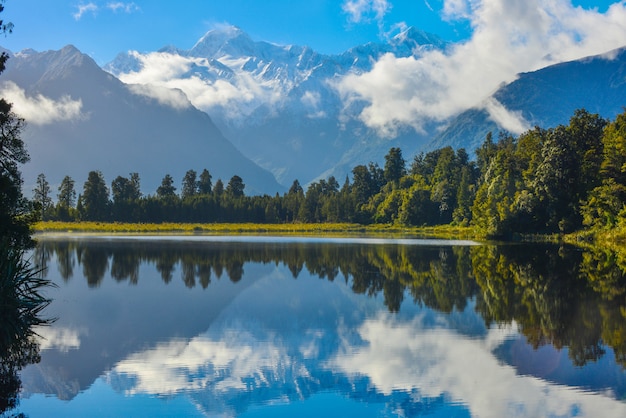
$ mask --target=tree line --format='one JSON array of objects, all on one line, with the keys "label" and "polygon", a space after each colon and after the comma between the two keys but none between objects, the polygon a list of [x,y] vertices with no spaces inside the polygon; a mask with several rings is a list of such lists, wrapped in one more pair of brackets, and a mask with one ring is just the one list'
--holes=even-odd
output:
[{"label": "tree line", "polygon": [[284,195],[245,196],[243,179],[235,174],[225,186],[220,178],[213,185],[211,173],[205,168],[200,174],[190,169],[184,176],[179,194],[172,176],[166,174],[154,195],[142,196],[139,173],[132,173],[127,177],[117,176],[108,188],[100,171],[91,171],[78,197],[74,180],[66,176],[59,186],[56,205],[52,201],[50,187],[43,174],[38,177],[33,198],[44,220],[79,220],[133,222],[239,222],[270,223],[300,222],[307,223],[335,222],[396,224],[410,226],[425,226],[445,224],[473,225],[489,236],[502,237],[521,232],[532,233],[572,232],[583,227],[615,227],[626,218],[626,111],[611,122],[581,108],[571,117],[569,124],[547,129],[536,127],[516,137],[503,133],[495,142],[492,134],[488,134],[472,160],[464,148],[456,150],[449,146],[417,155],[408,164],[399,148],[393,146],[385,156],[383,168],[372,162],[354,167],[341,185],[334,176],[311,183],[305,190],[296,179]]}]

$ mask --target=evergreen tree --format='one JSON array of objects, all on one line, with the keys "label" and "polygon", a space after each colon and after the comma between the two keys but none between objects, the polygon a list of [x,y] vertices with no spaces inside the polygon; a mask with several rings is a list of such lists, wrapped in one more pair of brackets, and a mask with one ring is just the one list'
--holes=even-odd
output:
[{"label": "evergreen tree", "polygon": [[230,180],[226,188],[226,192],[230,197],[236,198],[243,197],[244,195],[245,184],[243,182],[242,178],[235,174]]},{"label": "evergreen tree", "polygon": [[38,208],[41,212],[41,216],[42,220],[47,220],[50,216],[50,210],[52,207],[52,199],[50,196],[50,187],[43,173],[38,175],[36,182],[36,186],[33,192],[33,201]]},{"label": "evergreen tree", "polygon": [[212,184],[212,177],[207,169],[203,169],[199,177],[197,188],[199,194],[203,195],[207,195],[211,194],[213,185]]},{"label": "evergreen tree", "polygon": [[219,178],[218,178],[213,189],[213,194],[218,197],[222,196],[222,195],[224,192],[224,186],[223,181]]},{"label": "evergreen tree", "polygon": [[183,178],[182,184],[181,197],[183,199],[189,198],[195,196],[198,192],[197,174],[195,170],[188,170]]},{"label": "evergreen tree", "polygon": [[174,181],[170,174],[166,174],[162,180],[161,185],[157,189],[157,196],[162,199],[167,198],[172,198],[176,197],[176,189],[174,185],[173,186]]},{"label": "evergreen tree", "polygon": [[71,177],[66,175],[61,182],[60,186],[58,187],[56,215],[59,220],[68,221],[72,219],[72,213],[76,200],[76,192],[74,187],[75,183]]},{"label": "evergreen tree", "polygon": [[406,163],[402,155],[401,149],[393,146],[385,157],[385,163],[384,168],[383,175],[385,182],[390,183],[398,183],[401,178],[406,175]]},{"label": "evergreen tree", "polygon": [[83,187],[83,193],[81,198],[81,202],[84,209],[84,219],[92,221],[104,221],[109,219],[109,191],[104,180],[102,173],[99,171],[92,171],[88,174],[88,178]]}]

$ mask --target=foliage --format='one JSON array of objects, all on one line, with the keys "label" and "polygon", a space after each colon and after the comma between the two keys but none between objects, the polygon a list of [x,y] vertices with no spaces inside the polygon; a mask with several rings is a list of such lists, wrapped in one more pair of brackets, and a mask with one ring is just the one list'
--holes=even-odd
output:
[{"label": "foliage", "polygon": [[51,285],[49,281],[43,278],[40,270],[32,267],[30,261],[25,259],[23,250],[14,248],[4,243],[0,243],[0,322],[2,326],[0,330],[0,414],[7,410],[14,408],[17,404],[17,398],[21,384],[18,373],[21,368],[31,363],[39,362],[39,349],[35,339],[34,327],[50,324],[52,320],[42,318],[42,312],[49,303],[49,299],[43,296],[42,290]]}]

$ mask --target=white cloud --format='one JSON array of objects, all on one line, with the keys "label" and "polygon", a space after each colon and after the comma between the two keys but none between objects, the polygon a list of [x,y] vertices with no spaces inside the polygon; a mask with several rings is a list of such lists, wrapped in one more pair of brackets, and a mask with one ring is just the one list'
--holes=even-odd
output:
[{"label": "white cloud", "polygon": [[133,2],[129,3],[119,2],[109,2],[106,7],[116,13],[118,12],[131,13],[135,12],[140,10],[139,6],[138,6]]},{"label": "white cloud", "polygon": [[[230,118],[238,118],[249,114],[261,103],[273,103],[280,95],[273,86],[264,86],[247,73],[241,72],[235,77],[228,79],[219,78],[213,74],[215,70],[207,59],[188,57],[161,52],[142,54],[132,51],[131,55],[140,62],[141,67],[138,71],[119,74],[118,78],[125,83],[130,84],[163,87],[170,89],[178,89],[184,93],[192,104],[202,110],[209,111],[219,106]],[[155,90],[147,87],[142,89],[133,86],[134,91],[152,97],[166,99],[164,103],[170,100],[170,104],[177,108],[184,103],[178,97],[172,102],[172,94],[165,98],[163,90]]]},{"label": "white cloud", "polygon": [[[335,85],[348,108],[355,103],[364,103],[365,106],[358,116],[368,127],[375,129],[382,135],[393,137],[401,127],[410,126],[419,132],[427,121],[443,121],[470,107],[481,107],[486,99],[503,83],[514,81],[518,73],[536,70],[551,64],[602,53],[626,45],[626,1],[616,2],[604,13],[572,6],[569,0],[446,0],[444,4],[444,17],[451,19],[468,19],[474,31],[470,40],[455,45],[445,52],[434,51],[426,53],[420,58],[399,58],[389,55],[383,56],[368,73],[360,75],[347,75]],[[499,118],[492,106],[491,117]]]},{"label": "white cloud", "polygon": [[54,122],[81,119],[85,117],[82,113],[82,99],[74,100],[69,96],[63,96],[57,101],[39,94],[32,97],[28,97],[23,89],[12,82],[5,82],[0,88],[0,96],[5,97],[7,101],[13,104],[13,111],[17,114],[25,119],[27,123],[38,125],[44,125]]},{"label": "white cloud", "polygon": [[512,112],[508,110],[498,101],[490,96],[485,102],[483,106],[487,112],[490,119],[497,123],[500,127],[509,132],[518,135],[528,130],[532,127],[524,118],[521,112]]},{"label": "white cloud", "polygon": [[386,0],[346,0],[342,6],[342,10],[347,14],[350,21],[354,23],[360,23],[372,20],[372,18],[380,22],[391,8],[391,4]]},{"label": "white cloud", "polygon": [[92,2],[84,4],[80,4],[76,6],[77,10],[73,15],[74,19],[76,20],[80,20],[86,12],[87,13],[91,13],[95,15],[99,8],[95,3]]},{"label": "white cloud", "polygon": [[135,94],[151,98],[156,100],[161,104],[177,109],[186,109],[192,105],[186,95],[181,90],[152,85],[142,84],[138,84],[136,85],[128,85],[129,89]]},{"label": "white cloud", "polygon": [[449,20],[466,19],[470,19],[470,4],[468,0],[448,0],[444,1],[443,14],[444,19]]}]

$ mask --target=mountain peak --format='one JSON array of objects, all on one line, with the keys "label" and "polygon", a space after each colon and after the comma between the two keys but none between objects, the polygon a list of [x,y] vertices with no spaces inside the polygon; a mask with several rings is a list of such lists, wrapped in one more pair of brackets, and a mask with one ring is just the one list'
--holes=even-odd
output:
[{"label": "mountain peak", "polygon": [[238,27],[234,26],[223,26],[218,28],[210,30],[197,42],[188,53],[193,56],[199,56],[209,58],[232,54],[234,51],[249,50],[253,48],[254,43],[248,35]]},{"label": "mountain peak", "polygon": [[424,31],[413,26],[410,26],[393,37],[390,43],[394,45],[408,44],[414,47],[417,46],[432,46],[443,50],[446,46],[446,42],[436,35]]}]

